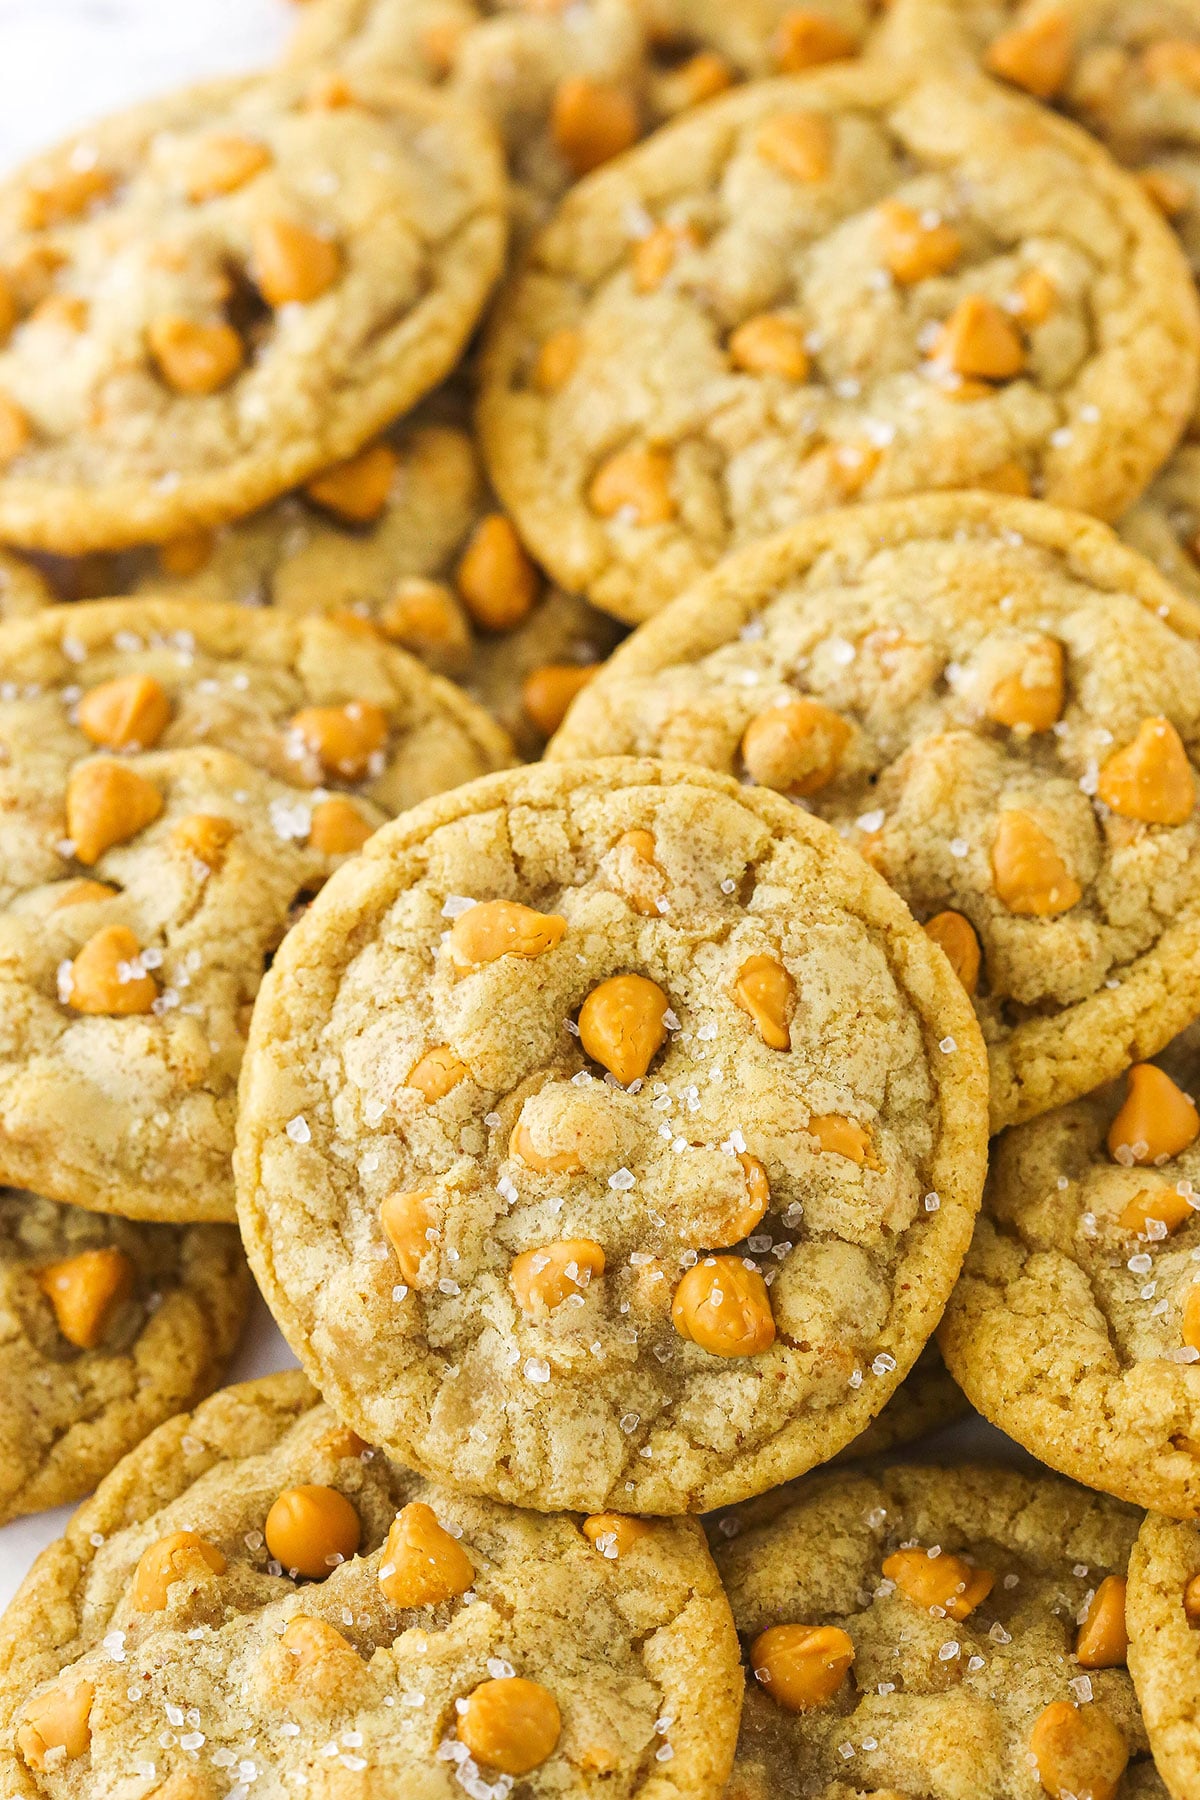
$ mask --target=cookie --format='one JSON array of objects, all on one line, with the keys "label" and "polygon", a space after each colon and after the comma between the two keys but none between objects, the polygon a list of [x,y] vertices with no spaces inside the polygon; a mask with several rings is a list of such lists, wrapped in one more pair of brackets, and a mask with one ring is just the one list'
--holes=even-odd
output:
[{"label": "cookie", "polygon": [[1200,1785],[1200,1535],[1194,1521],[1184,1522],[1150,1512],[1144,1520],[1130,1558],[1127,1605],[1129,1640],[1128,1661],[1158,1768],[1174,1800],[1190,1800]]},{"label": "cookie", "polygon": [[903,1379],[939,1316],[971,1229],[984,1153],[983,1056],[966,997],[893,893],[826,828],[778,799],[697,769],[629,759],[525,769],[472,784],[410,813],[367,845],[355,868],[324,891],[279,952],[255,1012],[238,1125],[239,1212],[253,1268],[285,1337],[348,1423],[411,1463],[475,1491],[542,1508],[695,1511],[758,1491],[831,1455],[862,1430]]},{"label": "cookie", "polygon": [[48,604],[53,598],[50,588],[33,565],[0,549],[0,621],[26,616]]},{"label": "cookie", "polygon": [[938,495],[833,513],[745,550],[628,640],[581,695],[550,749],[551,758],[650,753],[717,768],[777,789],[828,820],[887,877],[950,955],[974,998],[990,1057],[992,1130],[1050,1109],[1158,1050],[1200,1010],[1200,833],[1193,759],[1200,759],[1200,614],[1100,524],[1031,502],[984,495]]},{"label": "cookie", "polygon": [[909,1375],[883,1410],[839,1456],[839,1461],[882,1455],[927,1436],[963,1418],[969,1410],[965,1396],[949,1374],[935,1342],[931,1341],[922,1352]]},{"label": "cookie", "polygon": [[1115,518],[1135,499],[1172,448],[1190,408],[1196,373],[1197,305],[1187,266],[1168,228],[1142,193],[1084,134],[1020,97],[966,75],[914,82],[888,67],[860,63],[742,89],[676,124],[572,193],[499,303],[485,349],[480,415],[481,439],[496,487],[532,551],[560,583],[626,620],[645,619],[732,548],[838,503],[948,487],[997,487]]},{"label": "cookie", "polygon": [[539,1800],[602,1792],[616,1800],[719,1800],[736,1739],[741,1679],[730,1613],[696,1522],[535,1516],[433,1485],[362,1444],[294,1372],[227,1390],[156,1432],[120,1466],[35,1566],[0,1628],[0,1787],[18,1794],[196,1796],[310,1794],[316,1800],[453,1800],[462,1795]]},{"label": "cookie", "polygon": [[879,1473],[839,1472],[799,1483],[786,1510],[737,1532],[715,1551],[745,1651],[747,1689],[736,1763],[726,1800],[763,1800],[784,1792],[793,1800],[881,1800],[920,1795],[936,1800],[1025,1800],[1044,1791],[1060,1800],[1165,1800],[1125,1661],[1124,1579],[1139,1520],[1133,1510],[1057,1479],[990,1467],[895,1467]]},{"label": "cookie", "polygon": [[245,1319],[252,1286],[236,1232],[230,1227],[142,1225],[90,1213],[14,1190],[0,1190],[0,1308],[5,1324],[0,1350],[0,1522],[82,1497],[152,1430],[181,1409],[195,1404],[216,1386]]},{"label": "cookie", "polygon": [[1127,543],[1154,562],[1165,577],[1192,599],[1200,599],[1200,444],[1185,441],[1144,495],[1120,520],[1117,530]]},{"label": "cookie", "polygon": [[986,1195],[970,1253],[939,1333],[950,1369],[977,1409],[1042,1460],[1086,1484],[1178,1517],[1200,1514],[1200,1370],[1190,1366],[1200,1361],[1200,1192],[1200,1119],[1190,1098],[1200,1071],[1200,1041],[1186,1033],[1157,1063],[1136,1063],[1129,1077],[1006,1134],[994,1145]]},{"label": "cookie", "polygon": [[644,31],[631,0],[573,0],[571,7],[506,5],[502,0],[313,0],[304,7],[288,58],[299,69],[334,67],[354,80],[380,72],[440,86],[490,119],[506,148],[511,178],[514,233],[523,238],[578,177],[630,146],[650,122],[645,86]]},{"label": "cookie", "polygon": [[456,361],[499,271],[505,238],[502,163],[490,129],[476,114],[418,86],[364,76],[323,86],[300,72],[267,80],[208,83],[120,114],[41,156],[0,184],[0,275],[12,327],[0,352],[0,539],[66,554],[159,541],[246,514],[359,448],[436,384]]},{"label": "cookie", "polygon": [[794,4],[794,0],[740,0],[737,6],[722,5],[719,0],[637,0],[649,36],[649,85],[651,106],[656,118],[670,118],[696,102],[712,98],[739,80],[800,73],[823,64],[856,56],[865,46],[877,13],[874,0],[821,0],[813,6]]}]

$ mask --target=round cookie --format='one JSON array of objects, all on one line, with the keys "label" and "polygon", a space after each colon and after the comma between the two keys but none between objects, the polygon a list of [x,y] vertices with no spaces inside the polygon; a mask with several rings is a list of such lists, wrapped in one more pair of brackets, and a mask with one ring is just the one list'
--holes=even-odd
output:
[{"label": "round cookie", "polygon": [[933,496],[830,514],[745,550],[633,636],[582,694],[550,749],[551,758],[648,753],[718,768],[774,786],[826,818],[886,876],[950,952],[972,992],[989,1051],[993,1131],[1073,1098],[1160,1048],[1200,1010],[1200,914],[1195,897],[1200,841],[1194,766],[1200,759],[1200,613],[1100,524],[1028,501],[967,494]]},{"label": "round cookie", "polygon": [[463,1488],[534,1506],[680,1513],[743,1497],[830,1456],[861,1431],[904,1378],[940,1314],[971,1230],[984,1154],[983,1051],[962,989],[893,893],[827,829],[777,798],[696,769],[626,759],[523,769],[472,784],[410,813],[371,841],[353,870],[328,886],[280,951],[256,1008],[240,1104],[237,1161],[240,1218],[252,1265],[283,1334],[348,1422],[418,1468],[447,1472]]},{"label": "round cookie", "polygon": [[0,621],[27,616],[49,603],[54,597],[39,572],[29,563],[0,549]]},{"label": "round cookie", "polygon": [[966,1799],[1029,1800],[1045,1792],[1062,1800],[1165,1800],[1125,1662],[1122,1590],[1139,1519],[1132,1510],[1056,1479],[991,1467],[896,1467],[880,1472],[841,1471],[799,1483],[788,1506],[761,1521],[728,1519],[714,1549],[745,1650],[747,1689],[737,1756],[725,1800],[764,1800],[780,1792],[800,1800]]},{"label": "round cookie", "polygon": [[1130,1668],[1156,1762],[1173,1800],[1190,1800],[1200,1785],[1200,1583],[1200,1536],[1194,1521],[1179,1521],[1151,1512],[1144,1519],[1130,1558],[1127,1605]]},{"label": "round cookie", "polygon": [[486,300],[504,255],[503,170],[491,131],[478,115],[420,87],[363,75],[324,86],[299,71],[270,79],[205,84],[117,115],[38,158],[0,184],[0,311],[14,322],[0,353],[0,539],[66,554],[158,541],[245,514],[357,449],[442,379],[456,360]]},{"label": "round cookie", "polygon": [[719,1800],[736,1739],[741,1680],[733,1625],[698,1523],[535,1516],[433,1485],[361,1444],[294,1372],[227,1390],[158,1431],[123,1463],[34,1567],[0,1628],[0,1783],[7,1792],[56,1800],[130,1792],[167,1797],[308,1794],[315,1800],[454,1800],[463,1794],[501,1800],[515,1790],[525,1800],[603,1793],[617,1800]]},{"label": "round cookie", "polygon": [[231,1227],[146,1225],[96,1215],[14,1190],[0,1190],[0,1310],[6,1322],[0,1349],[0,1522],[81,1498],[152,1430],[181,1409],[195,1404],[216,1386],[245,1319],[252,1286],[236,1232]]},{"label": "round cookie", "polygon": [[1156,1064],[1137,1064],[1129,1077],[1004,1135],[993,1147],[989,1181],[971,1250],[941,1326],[940,1340],[951,1370],[977,1409],[1042,1460],[1087,1484],[1178,1517],[1200,1514],[1200,1367],[1200,1192],[1200,1119],[1188,1095],[1196,1090],[1200,1050],[1195,1033],[1185,1033]]},{"label": "round cookie", "polygon": [[1134,500],[1171,449],[1189,411],[1196,371],[1197,305],[1187,266],[1168,228],[1135,184],[1081,132],[997,85],[959,75],[920,82],[863,62],[742,89],[672,126],[570,195],[497,305],[484,357],[479,427],[492,478],[527,543],[557,581],[627,620],[646,619],[730,549],[835,504],[941,487],[997,487],[1116,517]]}]

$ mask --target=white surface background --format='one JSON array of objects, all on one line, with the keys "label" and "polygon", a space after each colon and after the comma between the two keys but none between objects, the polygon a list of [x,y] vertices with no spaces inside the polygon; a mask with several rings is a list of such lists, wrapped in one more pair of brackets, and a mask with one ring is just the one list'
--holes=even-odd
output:
[{"label": "white surface background", "polygon": [[[0,0],[0,170],[109,110],[189,80],[252,69],[272,61],[291,27],[289,0]],[[60,1534],[71,1508],[62,1508],[0,1528],[0,1608],[7,1604],[35,1555]],[[228,1379],[243,1380],[294,1365],[294,1360],[259,1299]],[[945,1458],[996,1454],[1009,1461],[1020,1455],[1009,1441],[976,1419],[934,1439],[927,1449]]]}]

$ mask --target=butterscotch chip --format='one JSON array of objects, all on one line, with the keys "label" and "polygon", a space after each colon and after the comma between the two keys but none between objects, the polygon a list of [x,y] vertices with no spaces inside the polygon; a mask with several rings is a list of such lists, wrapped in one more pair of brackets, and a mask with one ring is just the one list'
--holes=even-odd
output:
[{"label": "butterscotch chip", "polygon": [[[738,89],[677,120],[570,193],[493,310],[481,364],[480,435],[490,474],[525,544],[554,580],[631,623],[647,618],[731,550],[843,501],[1012,482],[1015,467],[1037,495],[1111,520],[1131,504],[1170,451],[1191,409],[1200,322],[1191,274],[1157,207],[1090,140],[1017,91],[955,68],[931,48],[925,56],[885,54]],[[792,393],[736,353],[742,331],[766,310],[802,322],[808,368]],[[697,239],[657,286],[629,280],[630,254],[685,224]],[[537,352],[551,331],[574,333],[580,349],[569,381],[557,388],[536,381]],[[1023,283],[1034,272],[1054,290],[1053,310],[1021,312]],[[1077,200],[1045,217],[1045,195],[1062,192]]]},{"label": "butterscotch chip", "polygon": [[[842,1447],[898,1383],[928,1331],[906,1320],[934,1304],[966,1238],[983,1139],[981,1050],[961,983],[889,890],[836,835],[776,794],[650,760],[529,768],[469,786],[379,832],[315,900],[276,955],[252,1028],[238,1146],[242,1217],[257,1272],[360,1435],[496,1494],[585,1511],[679,1510],[755,1489]],[[339,1055],[310,1050],[330,1026],[387,1045],[374,1076],[355,1058],[358,1116],[388,1146],[376,1168],[356,1154],[351,1181],[331,1144],[347,1124]],[[298,961],[320,974],[320,1021],[296,1013]],[[917,1255],[926,1271],[898,1315],[888,1299]],[[426,1412],[413,1405],[437,1359],[439,1400]],[[699,1434],[699,1414],[736,1420],[736,1431]],[[377,1376],[368,1389],[352,1374],[368,1347]],[[298,1144],[286,1127],[299,1112],[310,1134]]]},{"label": "butterscotch chip", "polygon": [[[297,1371],[225,1391],[160,1428],[105,1481],[28,1583],[0,1632],[0,1785],[12,1791],[85,1778],[90,1792],[126,1783],[131,1770],[154,1762],[162,1800],[197,1800],[255,1766],[257,1782],[287,1793],[321,1780],[384,1800],[457,1791],[453,1771],[490,1786],[517,1778],[531,1800],[578,1788],[582,1758],[628,1800],[651,1795],[665,1762],[680,1795],[716,1795],[732,1763],[743,1684],[733,1623],[698,1521],[616,1521],[639,1535],[632,1556],[598,1552],[572,1515],[527,1513],[424,1480],[382,1453],[338,1455],[338,1421]],[[336,1494],[362,1525],[358,1543],[317,1577],[283,1572],[270,1544],[277,1496]],[[166,1721],[187,1701],[177,1738],[204,1737],[198,1751],[162,1745]],[[212,1660],[214,1633],[229,1653]]]},{"label": "butterscotch chip", "polygon": [[[1122,1584],[1140,1518],[1133,1509],[1048,1475],[969,1465],[952,1469],[912,1466],[819,1473],[714,1520],[711,1538],[743,1645],[747,1680],[737,1758],[727,1794],[759,1800],[790,1790],[825,1800],[852,1793],[864,1800],[911,1800],[928,1781],[931,1757],[944,1793],[1042,1792],[1100,1797],[1089,1778],[1100,1771],[1112,1777],[1106,1800],[1138,1794],[1165,1800],[1128,1672],[1118,1664],[1088,1669],[1076,1660],[1077,1621],[1092,1609],[1097,1592]],[[917,1557],[935,1582],[940,1563],[955,1574],[942,1588],[973,1589],[977,1597],[969,1609],[915,1603],[902,1584],[902,1567]],[[1051,1788],[1051,1771],[1071,1779]],[[1035,1774],[1030,1744],[1042,1752]]]},{"label": "butterscotch chip", "polygon": [[[203,84],[115,115],[0,183],[0,266],[21,292],[16,271],[47,250],[57,260],[36,299],[81,308],[71,357],[49,358],[36,330],[12,332],[0,351],[0,534],[6,542],[68,554],[141,545],[243,517],[316,473],[347,460],[440,381],[457,359],[499,271],[505,234],[503,170],[487,123],[410,81],[364,75],[337,114],[306,106],[308,79],[298,68],[266,78]],[[63,171],[85,173],[89,157],[103,184],[30,209],[21,197],[62,194]]]},{"label": "butterscotch chip", "polygon": [[1200,614],[1103,528],[1034,503],[999,496],[944,496],[853,509],[745,551],[698,584],[616,651],[578,698],[547,752],[550,759],[639,754],[699,763],[799,795],[891,880],[920,920],[950,933],[990,1049],[993,1129],[1043,1111],[1123,1071],[1132,1054],[1151,1055],[1199,1011],[1200,912],[1192,910],[1200,841],[1193,760],[1200,745]]}]

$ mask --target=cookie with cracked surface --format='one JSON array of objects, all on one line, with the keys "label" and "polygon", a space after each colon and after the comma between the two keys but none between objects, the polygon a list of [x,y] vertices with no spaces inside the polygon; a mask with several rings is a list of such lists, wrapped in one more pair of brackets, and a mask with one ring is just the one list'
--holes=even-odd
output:
[{"label": "cookie with cracked surface", "polygon": [[0,1350],[0,1522],[82,1497],[152,1430],[179,1411],[197,1403],[216,1386],[243,1324],[252,1289],[237,1233],[231,1227],[149,1225],[100,1216],[16,1190],[0,1189],[0,1308],[7,1322]]},{"label": "cookie with cracked surface", "polygon": [[973,1244],[938,1334],[950,1369],[977,1408],[1039,1458],[1084,1483],[1177,1517],[1200,1514],[1200,1367],[1200,1215],[1200,1117],[1192,1101],[1200,1060],[1194,1034],[1185,1034],[1157,1062],[1136,1064],[1127,1078],[1006,1134],[994,1145],[987,1189]]},{"label": "cookie with cracked surface", "polygon": [[1144,1520],[1130,1558],[1127,1595],[1128,1661],[1158,1768],[1174,1800],[1189,1800],[1200,1788],[1200,1537],[1195,1521],[1179,1521],[1151,1511]]},{"label": "cookie with cracked surface", "polygon": [[1200,915],[1195,898],[1200,842],[1196,773],[1200,763],[1200,613],[1099,523],[1031,502],[962,493],[832,512],[731,558],[622,646],[577,701],[550,749],[550,758],[649,753],[719,768],[779,790],[826,818],[890,880],[948,954],[972,995],[989,1050],[993,1131],[1074,1098],[1160,1048],[1200,1010]]},{"label": "cookie with cracked surface", "polygon": [[479,115],[419,86],[360,75],[331,91],[298,72],[266,79],[205,84],[117,115],[37,158],[0,185],[0,276],[13,320],[0,353],[0,536],[17,545],[68,553],[156,542],[245,515],[325,467],[349,456],[440,381],[457,359],[500,269],[505,235],[502,162],[492,132]]},{"label": "cookie with cracked surface", "polygon": [[913,78],[864,62],[743,89],[672,126],[571,193],[498,303],[485,349],[479,427],[491,475],[524,538],[557,581],[627,620],[646,619],[730,549],[831,506],[934,488],[997,487],[1114,518],[1128,507],[1170,452],[1190,409],[1197,364],[1197,303],[1187,265],[1168,228],[1139,188],[1082,131],[980,77]]},{"label": "cookie with cracked surface", "polygon": [[[741,1680],[733,1622],[697,1522],[533,1515],[434,1485],[371,1450],[335,1419],[297,1372],[229,1389],[162,1428],[120,1466],[35,1566],[0,1627],[0,1781],[7,1791],[54,1800],[125,1793],[134,1768],[147,1795],[213,1796],[239,1777],[272,1800],[301,1788],[322,1800],[453,1800],[465,1792],[525,1800],[602,1793],[616,1800],[718,1800],[736,1742]],[[184,1731],[161,1732],[176,1708]]]},{"label": "cookie with cracked surface", "polygon": [[933,1330],[969,1237],[982,1171],[984,1058],[969,1003],[895,894],[825,827],[770,794],[672,763],[619,759],[513,770],[414,810],[368,844],[355,871],[328,886],[279,953],[256,1009],[241,1099],[237,1161],[240,1216],[253,1267],[284,1334],[346,1420],[394,1453],[476,1491],[535,1506],[681,1513],[743,1497],[830,1456],[861,1431],[902,1380]]},{"label": "cookie with cracked surface", "polygon": [[1139,1521],[1133,1510],[1050,1476],[1029,1476],[996,1467],[930,1468],[900,1466],[876,1473],[836,1472],[799,1483],[786,1509],[736,1532],[714,1550],[746,1652],[747,1690],[737,1757],[726,1800],[763,1800],[783,1791],[799,1800],[964,1800],[985,1794],[998,1800],[1028,1800],[1035,1794],[1108,1800],[1165,1800],[1125,1661],[1123,1610],[1125,1574]]},{"label": "cookie with cracked surface", "polygon": [[647,29],[647,82],[649,106],[656,121],[674,117],[694,104],[711,99],[738,81],[805,72],[820,65],[853,57],[865,48],[876,17],[875,0],[819,0],[813,5],[797,5],[794,0],[741,0],[737,6],[723,6],[719,0],[636,0]]},{"label": "cookie with cracked surface", "polygon": [[52,602],[52,591],[37,569],[25,560],[0,549],[0,621],[26,616]]}]

